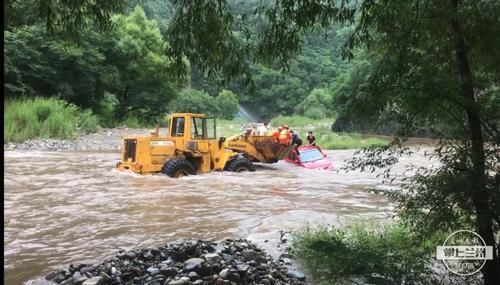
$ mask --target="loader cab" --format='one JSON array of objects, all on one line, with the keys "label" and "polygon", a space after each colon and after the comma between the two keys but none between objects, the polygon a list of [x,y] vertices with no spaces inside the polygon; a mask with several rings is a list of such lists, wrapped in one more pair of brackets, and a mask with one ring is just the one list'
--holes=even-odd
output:
[{"label": "loader cab", "polygon": [[198,114],[184,113],[182,114],[173,114],[168,117],[168,131],[169,129],[168,137],[175,139],[181,138],[186,141],[193,140],[216,140],[216,121],[215,117],[208,117],[203,114]]}]

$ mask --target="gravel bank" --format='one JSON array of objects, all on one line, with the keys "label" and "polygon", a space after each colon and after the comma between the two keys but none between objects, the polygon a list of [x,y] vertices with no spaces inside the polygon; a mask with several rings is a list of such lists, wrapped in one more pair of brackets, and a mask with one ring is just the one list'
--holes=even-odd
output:
[{"label": "gravel bank", "polygon": [[306,278],[304,274],[290,265],[290,260],[283,255],[277,261],[249,241],[244,239],[236,240],[228,239],[219,243],[208,241],[185,241],[166,245],[162,247],[141,249],[130,251],[120,251],[114,257],[96,265],[81,264],[77,266],[71,264],[68,269],[51,272],[43,279],[30,284],[80,284],[84,285],[127,284],[162,285],[259,284],[267,285],[276,284],[306,284]]},{"label": "gravel bank", "polygon": [[31,139],[19,144],[13,143],[4,144],[4,150],[29,151],[115,151],[119,152],[123,136],[132,135],[147,135],[152,129],[139,129],[124,127],[118,127],[120,128],[106,129],[101,129],[99,132],[85,135],[81,135],[72,140],[60,139]]}]

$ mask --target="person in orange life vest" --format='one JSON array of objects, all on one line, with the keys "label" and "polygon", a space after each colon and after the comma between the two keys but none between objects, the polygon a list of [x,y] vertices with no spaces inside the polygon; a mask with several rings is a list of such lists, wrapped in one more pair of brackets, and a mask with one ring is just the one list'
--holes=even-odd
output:
[{"label": "person in orange life vest", "polygon": [[279,142],[279,136],[282,129],[281,125],[280,127],[276,128],[278,129],[276,130],[272,133],[272,137],[274,141]]},{"label": "person in orange life vest", "polygon": [[290,145],[291,143],[291,134],[287,124],[286,126],[286,124],[282,126],[282,130],[280,132],[279,139],[279,143],[285,145]]}]

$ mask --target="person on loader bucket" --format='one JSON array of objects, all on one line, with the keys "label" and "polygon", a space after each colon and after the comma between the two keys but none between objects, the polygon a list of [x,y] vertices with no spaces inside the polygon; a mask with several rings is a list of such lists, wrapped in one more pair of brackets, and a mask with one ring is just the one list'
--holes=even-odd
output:
[{"label": "person on loader bucket", "polygon": [[279,139],[280,133],[282,129],[281,125],[280,127],[279,127],[272,133],[272,137],[275,142],[279,142]]},{"label": "person on loader bucket", "polygon": [[279,135],[279,143],[285,145],[290,145],[291,143],[291,134],[288,125],[284,124],[286,125],[283,125]]},{"label": "person on loader bucket", "polygon": [[257,131],[258,131],[257,134],[261,136],[263,136],[267,135],[268,129],[268,124],[269,123],[265,122],[264,123],[259,125]]}]

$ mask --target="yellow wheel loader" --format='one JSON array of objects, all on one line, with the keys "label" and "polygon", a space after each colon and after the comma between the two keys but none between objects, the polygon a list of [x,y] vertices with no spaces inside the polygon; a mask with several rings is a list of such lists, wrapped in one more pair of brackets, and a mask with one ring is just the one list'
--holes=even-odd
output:
[{"label": "yellow wheel loader", "polygon": [[121,151],[122,157],[115,167],[120,170],[128,170],[142,174],[157,173],[161,172],[171,177],[178,177],[219,170],[238,172],[243,171],[256,171],[253,162],[274,163],[286,156],[293,146],[279,144],[270,135],[258,136],[254,135],[250,132],[235,135],[228,138],[221,137],[217,140],[216,133],[216,118],[208,117],[204,114],[184,113],[176,113],[168,115],[168,131],[164,134],[159,134],[159,127],[148,136],[136,136],[124,137]]}]

